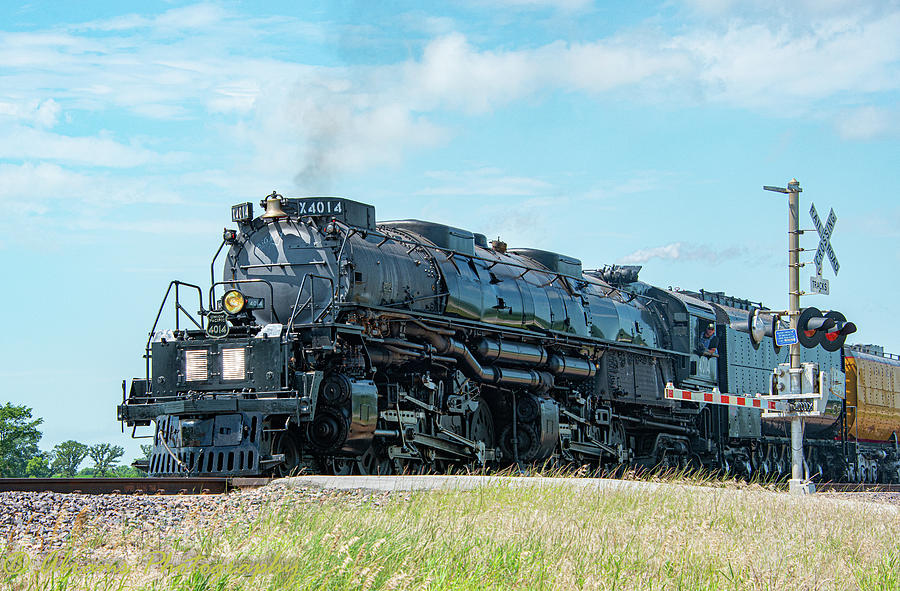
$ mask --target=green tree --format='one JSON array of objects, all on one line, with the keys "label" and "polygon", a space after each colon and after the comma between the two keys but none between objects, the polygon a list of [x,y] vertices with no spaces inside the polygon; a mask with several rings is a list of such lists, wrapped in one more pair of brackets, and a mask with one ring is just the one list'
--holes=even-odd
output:
[{"label": "green tree", "polygon": [[118,478],[139,478],[146,477],[147,473],[139,469],[129,465],[120,465],[111,470],[110,476]]},{"label": "green tree", "polygon": [[30,478],[46,478],[51,476],[51,470],[47,454],[43,453],[39,453],[28,460],[26,468],[26,476]]},{"label": "green tree", "polygon": [[124,448],[120,446],[112,445],[108,443],[99,443],[88,448],[88,454],[94,463],[94,474],[98,477],[103,477],[107,476],[111,468],[114,468],[116,463],[124,455]]},{"label": "green tree", "polygon": [[72,440],[68,440],[56,445],[52,453],[53,459],[51,464],[51,468],[53,472],[69,478],[73,477],[77,474],[79,466],[88,454],[88,446],[79,442]]},{"label": "green tree", "polygon": [[42,436],[38,428],[44,420],[40,418],[32,419],[32,409],[25,406],[13,405],[7,402],[4,406],[0,406],[0,477],[24,477],[29,459],[38,453],[37,445]]}]

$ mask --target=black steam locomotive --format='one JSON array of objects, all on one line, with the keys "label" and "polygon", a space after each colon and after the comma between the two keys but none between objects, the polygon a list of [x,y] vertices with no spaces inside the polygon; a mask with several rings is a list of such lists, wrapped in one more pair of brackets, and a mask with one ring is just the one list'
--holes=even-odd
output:
[{"label": "black steam locomotive", "polygon": [[[758,410],[665,399],[666,384],[695,391],[769,392],[773,368],[787,356],[770,339],[778,321],[758,305],[722,294],[661,289],[638,281],[638,267],[610,267],[586,272],[578,259],[543,250],[515,248],[462,229],[414,219],[376,223],[374,206],[339,198],[284,199],[274,193],[262,203],[266,212],[255,218],[249,201],[231,208],[238,230],[227,230],[211,266],[212,282],[205,301],[201,287],[172,281],[159,312],[169,303],[175,308],[175,330],[152,330],[146,349],[146,376],[133,380],[117,416],[130,426],[154,426],[154,445],[146,468],[151,475],[261,475],[299,472],[381,474],[462,469],[518,463],[705,467],[766,476],[790,472],[789,433],[780,419],[762,420]],[[834,480],[846,476],[848,452],[842,373],[821,417],[807,422],[809,472]],[[841,345],[805,350],[806,360],[817,362],[822,373],[843,369]],[[700,334],[711,323],[717,328],[718,357],[699,350]],[[896,457],[879,456],[885,474],[896,469]],[[214,268],[225,246],[223,279],[216,282]],[[200,314],[187,311],[199,300]]]}]

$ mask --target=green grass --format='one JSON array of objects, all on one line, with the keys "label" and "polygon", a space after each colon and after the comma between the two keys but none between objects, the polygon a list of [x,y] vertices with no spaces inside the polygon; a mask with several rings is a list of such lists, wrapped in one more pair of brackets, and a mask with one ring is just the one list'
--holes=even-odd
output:
[{"label": "green grass", "polygon": [[[321,502],[300,501],[290,495],[251,523],[237,514],[185,538],[142,540],[122,534],[104,536],[110,542],[99,547],[89,527],[71,543],[80,564],[88,566],[120,559],[128,574],[36,568],[4,579],[11,589],[154,589],[158,590],[269,589],[655,589],[711,590],[742,589],[900,589],[900,510],[894,506],[818,497],[793,497],[754,486],[720,488],[673,486],[653,488],[638,483],[634,489],[580,491],[559,486],[515,487],[502,484],[469,491],[408,493],[353,502],[338,493]],[[165,552],[172,552],[168,566],[161,563]]]}]

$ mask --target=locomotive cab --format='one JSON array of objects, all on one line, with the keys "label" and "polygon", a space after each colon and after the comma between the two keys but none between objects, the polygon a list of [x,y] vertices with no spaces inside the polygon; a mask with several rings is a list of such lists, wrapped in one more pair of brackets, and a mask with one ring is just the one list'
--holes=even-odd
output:
[{"label": "locomotive cab", "polygon": [[659,310],[670,330],[671,348],[681,353],[680,362],[676,366],[676,379],[687,386],[702,389],[708,389],[719,386],[718,357],[704,354],[705,348],[701,348],[701,340],[708,325],[716,326],[717,339],[720,332],[719,322],[716,311],[713,306],[690,294],[677,290],[652,288],[647,292],[660,302]]}]

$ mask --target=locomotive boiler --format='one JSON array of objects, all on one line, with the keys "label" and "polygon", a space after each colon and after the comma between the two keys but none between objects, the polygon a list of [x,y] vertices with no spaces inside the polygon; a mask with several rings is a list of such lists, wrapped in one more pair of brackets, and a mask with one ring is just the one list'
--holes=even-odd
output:
[{"label": "locomotive boiler", "polygon": [[[145,376],[133,379],[117,417],[132,427],[152,426],[154,443],[146,468],[151,475],[254,475],[308,472],[380,474],[473,469],[515,463],[575,464],[604,468],[625,465],[702,467],[765,475],[788,472],[789,438],[777,420],[762,422],[759,412],[665,399],[666,384],[697,390],[768,392],[773,367],[785,356],[758,325],[765,316],[760,306],[722,294],[661,289],[639,281],[637,266],[583,270],[578,258],[531,248],[513,248],[470,231],[421,220],[376,221],[374,206],[339,198],[284,198],[273,193],[263,202],[264,214],[255,217],[250,201],[231,208],[237,230],[227,230],[211,267],[210,289],[172,281],[160,310],[170,303],[175,309],[175,330],[154,326],[146,348]],[[809,445],[808,465],[830,479],[847,475],[853,454],[846,442],[847,403],[842,393],[831,396],[822,419],[812,426],[820,444]],[[843,367],[842,351],[808,350],[823,371]],[[700,333],[712,323],[719,337],[718,357],[699,350]],[[885,478],[895,478],[897,455],[887,452],[876,460]],[[188,297],[199,303],[200,315],[188,313]],[[218,281],[213,270],[222,255],[222,276]]]}]

